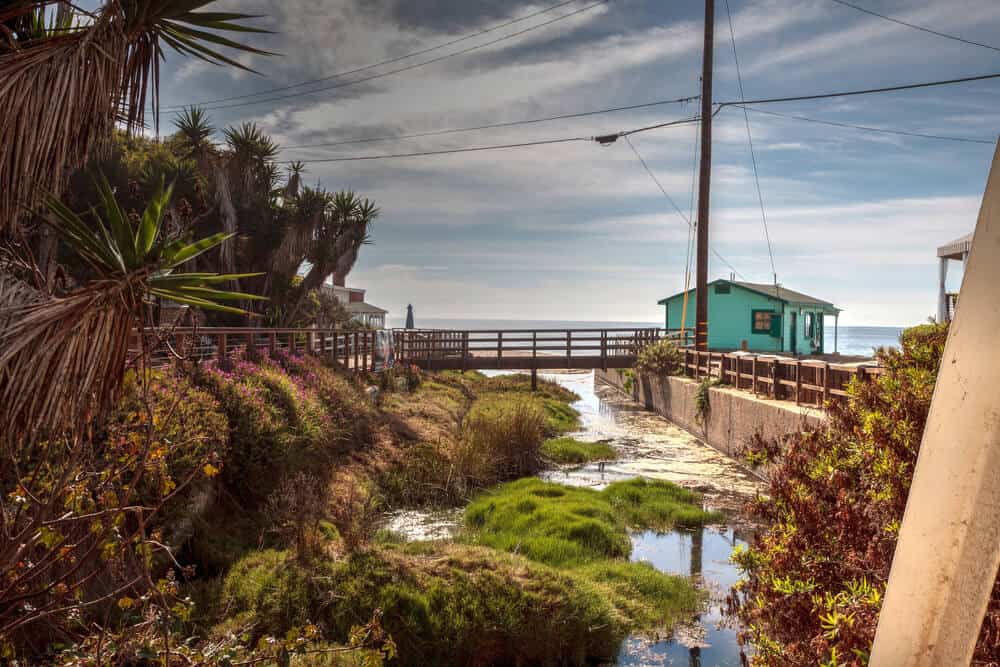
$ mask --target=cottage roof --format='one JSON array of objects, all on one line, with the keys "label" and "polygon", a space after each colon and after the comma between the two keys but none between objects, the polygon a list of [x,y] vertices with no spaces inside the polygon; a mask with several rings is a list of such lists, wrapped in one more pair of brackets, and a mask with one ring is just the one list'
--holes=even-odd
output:
[{"label": "cottage roof", "polygon": [[[832,303],[785,287],[781,285],[755,283],[720,279],[708,283],[714,285],[720,283],[728,283],[742,288],[783,302],[792,304],[817,306],[830,313],[836,313],[841,312]],[[684,291],[658,301],[658,305],[666,305],[668,301],[684,295]]]},{"label": "cottage roof", "polygon": [[363,302],[351,302],[345,305],[346,310],[351,314],[387,314],[388,311],[373,305]]}]

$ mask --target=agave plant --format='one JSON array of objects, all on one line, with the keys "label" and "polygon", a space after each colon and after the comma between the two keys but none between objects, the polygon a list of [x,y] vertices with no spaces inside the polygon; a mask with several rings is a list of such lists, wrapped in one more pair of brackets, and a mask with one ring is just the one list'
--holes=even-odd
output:
[{"label": "agave plant", "polygon": [[259,296],[217,289],[218,284],[259,274],[178,273],[177,266],[221,244],[229,236],[222,232],[191,243],[166,238],[162,226],[173,188],[160,185],[141,216],[134,223],[119,205],[107,180],[102,175],[96,184],[102,212],[90,211],[90,224],[51,195],[45,201],[51,213],[49,221],[68,247],[90,266],[96,277],[84,287],[60,298],[43,295],[0,275],[0,441],[17,443],[51,434],[83,429],[111,405],[124,375],[130,331],[143,326],[143,304],[156,297],[211,310],[245,314],[245,310],[227,303],[263,299]]}]

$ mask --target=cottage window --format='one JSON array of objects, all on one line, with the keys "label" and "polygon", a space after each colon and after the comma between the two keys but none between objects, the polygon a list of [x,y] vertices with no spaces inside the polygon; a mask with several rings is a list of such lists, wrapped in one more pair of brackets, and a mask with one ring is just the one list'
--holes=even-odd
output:
[{"label": "cottage window", "polygon": [[731,288],[729,284],[724,283],[715,285],[715,294],[728,294],[731,292]]},{"label": "cottage window", "polygon": [[768,310],[752,310],[752,333],[771,333],[772,325],[772,317],[776,314],[772,311]]},{"label": "cottage window", "polygon": [[815,332],[814,327],[815,325],[814,314],[808,311],[805,315],[805,334],[806,338],[813,338]]}]

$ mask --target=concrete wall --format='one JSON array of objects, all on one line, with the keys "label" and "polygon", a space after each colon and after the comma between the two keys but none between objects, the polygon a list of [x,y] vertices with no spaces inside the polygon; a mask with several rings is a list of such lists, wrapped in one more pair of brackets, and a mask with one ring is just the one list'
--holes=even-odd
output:
[{"label": "concrete wall", "polygon": [[[696,396],[699,383],[691,379],[679,377],[667,377],[637,376],[633,382],[632,395],[634,399],[700,438],[716,449],[734,458],[741,458],[743,449],[756,434],[768,439],[785,439],[788,435],[821,426],[825,421],[825,413],[821,410],[799,406],[789,402],[757,398],[752,393],[724,387],[714,387],[709,390],[710,412],[704,420],[699,419],[696,408]],[[599,369],[595,372],[595,380],[625,390],[625,372],[616,370],[603,371]]]}]

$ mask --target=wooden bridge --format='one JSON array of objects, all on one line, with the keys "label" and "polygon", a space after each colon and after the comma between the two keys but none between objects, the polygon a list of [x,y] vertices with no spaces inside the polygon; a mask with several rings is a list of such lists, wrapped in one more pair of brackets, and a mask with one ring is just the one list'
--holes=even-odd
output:
[{"label": "wooden bridge", "polygon": [[[413,364],[425,370],[458,370],[491,369],[517,370],[627,368],[634,365],[638,351],[666,337],[681,340],[680,333],[654,328],[634,328],[470,330],[402,329],[387,330],[289,329],[234,327],[176,327],[146,331],[147,346],[154,364],[164,364],[175,358],[208,359],[229,356],[241,349],[281,350],[322,355],[349,370],[372,371],[382,367],[390,354],[396,364]],[[138,351],[139,343],[135,341],[132,347]]]}]

